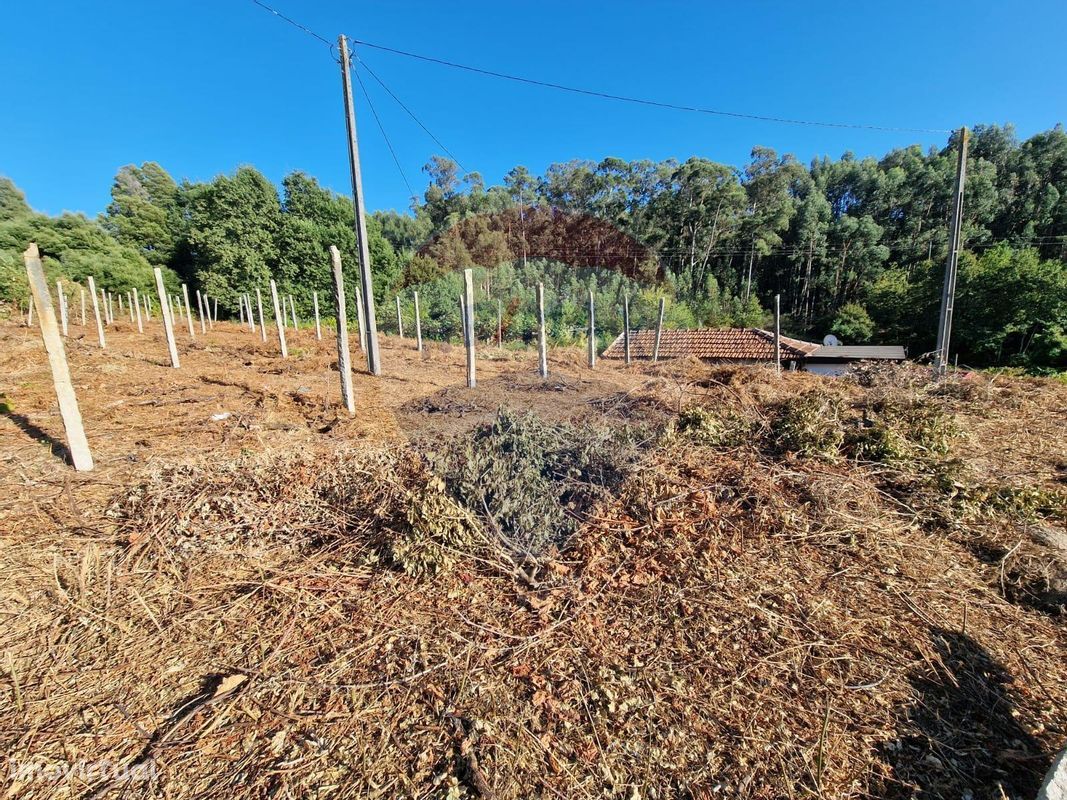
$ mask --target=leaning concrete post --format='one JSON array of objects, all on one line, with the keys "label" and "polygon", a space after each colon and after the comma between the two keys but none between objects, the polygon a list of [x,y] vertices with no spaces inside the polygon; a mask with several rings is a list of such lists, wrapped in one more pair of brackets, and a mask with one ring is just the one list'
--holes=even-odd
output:
[{"label": "leaning concrete post", "polygon": [[[58,280],[56,282],[57,297],[59,306],[62,334],[64,337],[68,337],[68,324],[66,306],[62,286],[62,281]],[[32,292],[31,294],[31,304],[33,303]]]},{"label": "leaning concrete post", "polygon": [[108,321],[110,325],[115,323],[114,315],[114,302],[112,293],[108,290],[107,295]]},{"label": "leaning concrete post", "polygon": [[57,326],[55,314],[40,259],[39,251],[36,243],[31,243],[24,253],[24,260],[31,292],[31,305],[36,305],[43,340],[49,360],[55,389],[66,434],[69,452],[75,469],[81,471],[93,470],[93,463],[71,379],[62,341]]},{"label": "leaning concrete post", "polygon": [[591,288],[589,291],[589,320],[588,343],[588,361],[590,369],[595,368],[596,362],[596,348],[595,317],[595,310],[594,295]]},{"label": "leaning concrete post", "polygon": [[217,322],[219,320],[217,319],[218,307],[217,298],[213,298],[212,302],[213,306],[212,315],[211,313],[211,318],[213,322]]},{"label": "leaning concrete post", "polygon": [[157,266],[154,270],[155,281],[160,303],[160,310],[163,321],[168,349],[172,365],[175,369],[181,367],[175,339],[173,316],[169,298],[164,285],[161,270]]},{"label": "leaning concrete post", "polygon": [[776,294],[774,300],[774,354],[776,373],[781,374],[780,318],[780,295]]},{"label": "leaning concrete post", "polygon": [[395,298],[396,313],[398,326],[398,334],[400,339],[403,340],[403,327],[401,311],[401,304],[399,296],[398,294]]},{"label": "leaning concrete post", "polygon": [[122,294],[119,294],[119,309],[120,315],[124,312],[125,308],[124,310],[123,298]]},{"label": "leaning concrete post", "polygon": [[85,289],[80,287],[80,296],[81,318],[81,325],[84,326],[86,325],[86,310],[85,293]]},{"label": "leaning concrete post", "polygon": [[289,307],[292,318],[293,325],[294,331],[299,330],[299,325],[295,310],[295,303],[291,294],[288,295],[289,301]]},{"label": "leaning concrete post", "polygon": [[655,341],[653,355],[653,362],[657,362],[659,357],[661,340],[662,328],[664,319],[665,305],[665,298],[661,297],[659,303],[659,311],[655,337]]},{"label": "leaning concrete post", "polygon": [[127,292],[127,308],[129,312],[131,324],[135,323],[136,319],[135,318],[134,304],[132,291]]},{"label": "leaning concrete post", "polygon": [[421,323],[418,291],[413,292],[414,302],[414,310],[416,337],[417,352],[423,352],[423,342],[421,330]]},{"label": "leaning concrete post", "polygon": [[195,339],[195,334],[189,299],[189,295],[187,286],[184,282],[182,285],[182,290],[185,306],[185,314],[188,330],[190,337]]},{"label": "leaning concrete post", "polygon": [[336,246],[329,247],[333,275],[338,359],[338,367],[340,374],[342,400],[349,414],[354,414],[355,410],[351,366],[351,361],[347,327],[346,304],[340,253]]},{"label": "leaning concrete post", "polygon": [[151,321],[150,307],[148,298],[146,295],[142,295],[142,303],[144,308],[145,316],[146,321]]},{"label": "leaning concrete post", "polygon": [[315,320],[316,340],[322,340],[320,321],[319,309],[317,297],[317,291],[313,291],[313,307]]},{"label": "leaning concrete post", "polygon": [[266,343],[267,337],[263,313],[262,295],[259,287],[257,286],[256,290],[257,302],[259,317],[259,323],[262,343]]},{"label": "leaning concrete post", "polygon": [[283,358],[287,358],[287,350],[284,319],[282,313],[279,302],[279,298],[275,282],[272,278],[270,284],[272,296],[274,314],[278,332],[279,343],[281,352]]},{"label": "leaning concrete post", "polygon": [[548,374],[547,353],[547,341],[545,319],[544,294],[543,283],[539,283],[537,289],[538,320],[539,324],[539,373],[542,378],[547,378]]},{"label": "leaning concrete post", "polygon": [[465,340],[467,352],[467,388],[476,388],[475,354],[474,307],[473,278],[471,269],[464,269],[464,290],[466,315],[465,326]]},{"label": "leaning concrete post", "polygon": [[624,350],[625,364],[629,365],[631,361],[630,332],[630,322],[628,294],[624,294],[623,315],[624,330],[623,334],[624,342]]},{"label": "leaning concrete post", "polygon": [[136,321],[138,332],[143,334],[143,324],[141,310],[141,302],[139,298],[137,289],[133,287],[132,294],[132,303],[135,308],[136,314]]},{"label": "leaning concrete post", "polygon": [[203,297],[199,289],[195,290],[198,303],[198,315],[202,334],[206,334],[207,330],[207,324],[206,326]]},{"label": "leaning concrete post", "polygon": [[101,317],[101,310],[97,298],[97,292],[93,276],[88,276],[88,286],[90,295],[92,299],[93,310],[97,329],[99,345],[103,350],[106,346],[103,323]]},{"label": "leaning concrete post", "polygon": [[359,329],[359,341],[361,350],[366,353],[366,327],[364,319],[364,307],[361,288],[357,285],[356,290],[357,314],[357,322]]},{"label": "leaning concrete post", "polygon": [[239,306],[239,323],[242,328],[246,325],[245,314],[244,300],[243,296],[238,296]]},{"label": "leaning concrete post", "polygon": [[247,311],[250,330],[255,334],[257,329],[255,312],[252,306],[250,294],[246,292],[244,295],[245,306]]}]

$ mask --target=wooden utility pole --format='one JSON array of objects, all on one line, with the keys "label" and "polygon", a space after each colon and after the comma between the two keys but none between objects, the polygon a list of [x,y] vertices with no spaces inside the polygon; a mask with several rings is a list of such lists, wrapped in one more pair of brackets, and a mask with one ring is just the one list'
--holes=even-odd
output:
[{"label": "wooden utility pole", "polygon": [[590,369],[595,368],[596,360],[596,348],[595,317],[595,307],[593,290],[589,289],[588,295],[589,303],[589,320],[588,343],[588,361]]},{"label": "wooden utility pole", "polygon": [[423,343],[421,329],[421,323],[418,291],[413,292],[416,338],[417,352],[422,353],[423,351]]},{"label": "wooden utility pole", "polygon": [[88,286],[92,301],[93,310],[97,329],[99,345],[101,349],[105,348],[106,344],[100,306],[97,297],[97,292],[93,276],[88,276]]},{"label": "wooden utility pole", "polygon": [[285,333],[285,323],[282,311],[280,307],[279,297],[276,286],[275,281],[271,278],[270,286],[272,297],[273,308],[278,334],[280,349],[283,358],[287,358],[288,354]]},{"label": "wooden utility pole", "polygon": [[544,292],[543,283],[539,283],[537,287],[538,320],[539,324],[539,373],[542,378],[547,378],[548,374],[547,355],[547,340],[545,319]]},{"label": "wooden utility pole", "polygon": [[471,269],[464,269],[465,320],[464,335],[467,353],[467,388],[476,388],[475,355],[474,304],[473,279]]},{"label": "wooden utility pole", "polygon": [[316,337],[317,341],[322,339],[320,321],[319,306],[317,296],[317,291],[313,291],[313,306],[315,322]]},{"label": "wooden utility pole", "polygon": [[380,353],[376,325],[373,286],[367,234],[355,115],[350,74],[350,61],[346,36],[340,35],[339,48],[344,97],[352,189],[355,211],[355,228],[362,292],[363,323],[365,327],[365,350],[369,372],[376,376],[381,374]]},{"label": "wooden utility pole", "polygon": [[342,400],[349,414],[354,414],[355,411],[350,352],[347,327],[347,317],[345,293],[340,253],[336,246],[329,247],[334,285],[334,292],[338,358],[338,368],[340,373]]},{"label": "wooden utility pole", "polygon": [[624,294],[623,313],[624,333],[623,331],[624,347],[624,352],[625,364],[629,365],[631,361],[630,330],[629,302],[628,294]]},{"label": "wooden utility pole", "polygon": [[155,282],[160,301],[160,309],[163,320],[168,349],[173,368],[181,367],[175,339],[172,311],[160,268],[156,267],[154,271]]},{"label": "wooden utility pole", "polygon": [[964,127],[959,130],[958,154],[954,198],[951,211],[949,251],[945,271],[936,348],[935,368],[938,376],[943,376],[947,369],[952,327],[959,255],[962,245],[961,238],[968,141],[968,130]]},{"label": "wooden utility pole", "polygon": [[61,416],[65,429],[70,456],[75,469],[79,471],[89,471],[93,469],[93,463],[71,379],[63,345],[58,329],[46,278],[44,274],[37,245],[32,242],[24,253],[24,260],[31,292],[31,305],[36,306],[43,340],[48,356]]},{"label": "wooden utility pole", "polygon": [[359,341],[361,350],[365,353],[367,349],[366,338],[366,327],[364,323],[364,317],[363,296],[361,290],[357,284],[356,290],[357,312],[357,325],[359,329]]},{"label": "wooden utility pole", "polygon": [[781,353],[780,330],[780,295],[776,294],[774,298],[774,338],[773,342],[774,348],[774,357],[776,373],[781,375]]},{"label": "wooden utility pole", "polygon": [[658,362],[660,350],[662,330],[665,311],[665,298],[661,297],[659,303],[659,309],[657,325],[656,329],[653,356],[653,362]]}]

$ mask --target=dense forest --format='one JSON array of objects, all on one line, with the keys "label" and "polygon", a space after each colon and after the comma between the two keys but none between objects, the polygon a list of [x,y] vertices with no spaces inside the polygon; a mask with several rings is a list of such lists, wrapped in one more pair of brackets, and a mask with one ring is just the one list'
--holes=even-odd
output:
[{"label": "dense forest", "polygon": [[[425,168],[429,181],[423,197],[404,212],[376,212],[367,222],[381,328],[395,331],[394,295],[401,294],[410,317],[410,291],[419,290],[426,335],[447,338],[459,335],[458,269],[476,267],[480,288],[476,320],[481,336],[493,335],[499,312],[508,341],[528,341],[534,334],[534,286],[544,281],[552,337],[562,344],[583,338],[587,291],[593,289],[605,338],[618,332],[622,293],[632,297],[634,325],[649,325],[660,297],[668,298],[668,326],[766,325],[772,297],[780,293],[785,332],[814,339],[832,331],[847,343],[903,343],[916,358],[932,348],[947,248],[948,206],[952,194],[957,143],[954,137],[941,149],[901,148],[880,158],[820,158],[807,165],[759,146],[743,169],[695,157],[685,161],[575,161],[551,165],[541,177],[518,165],[498,185],[486,186],[479,173],[462,173],[456,163],[436,155]],[[307,314],[313,290],[329,292],[328,245],[339,246],[354,290],[356,253],[351,199],[327,190],[306,174],[293,172],[277,187],[249,165],[205,183],[176,182],[158,163],[120,168],[111,189],[112,202],[96,222],[72,213],[52,218],[34,213],[13,183],[0,178],[0,295],[17,300],[26,297],[20,254],[30,239],[39,242],[49,273],[79,281],[88,273],[110,289],[151,288],[151,267],[162,267],[173,287],[183,280],[219,299],[220,306],[235,314],[238,293],[274,278]],[[1060,126],[1019,142],[1011,126],[977,126],[971,134],[953,351],[965,365],[1018,365],[1036,371],[1067,368],[1067,134]]]}]

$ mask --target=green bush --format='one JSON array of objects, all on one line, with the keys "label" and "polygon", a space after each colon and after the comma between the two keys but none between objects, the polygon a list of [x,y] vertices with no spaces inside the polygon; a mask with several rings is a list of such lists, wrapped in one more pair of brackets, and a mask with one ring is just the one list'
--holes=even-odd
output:
[{"label": "green bush", "polygon": [[637,441],[640,431],[629,425],[618,429],[548,423],[531,414],[515,414],[502,408],[494,420],[475,429],[469,436],[460,438],[431,458],[453,497],[463,506],[484,521],[489,532],[510,552],[517,555],[536,555],[553,545],[562,546],[584,517],[585,512],[619,486],[640,453]]},{"label": "green bush", "polygon": [[833,458],[838,455],[844,441],[843,404],[839,397],[820,389],[816,389],[787,400],[781,407],[772,425],[772,432],[776,446],[783,452],[793,452],[801,455]]}]

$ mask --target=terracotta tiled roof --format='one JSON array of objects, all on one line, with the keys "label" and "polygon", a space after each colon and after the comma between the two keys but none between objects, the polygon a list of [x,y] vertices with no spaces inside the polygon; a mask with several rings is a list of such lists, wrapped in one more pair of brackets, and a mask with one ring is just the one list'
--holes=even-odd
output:
[{"label": "terracotta tiled roof", "polygon": [[[771,332],[755,328],[720,328],[722,329],[663,330],[659,355],[661,359],[691,356],[708,359],[743,360],[774,360],[773,336]],[[653,354],[656,330],[633,330],[630,336],[632,358],[650,359]],[[782,336],[781,341],[781,355],[783,359],[801,358],[815,350],[819,345]],[[603,353],[604,358],[624,358],[623,337],[621,333]]]}]

